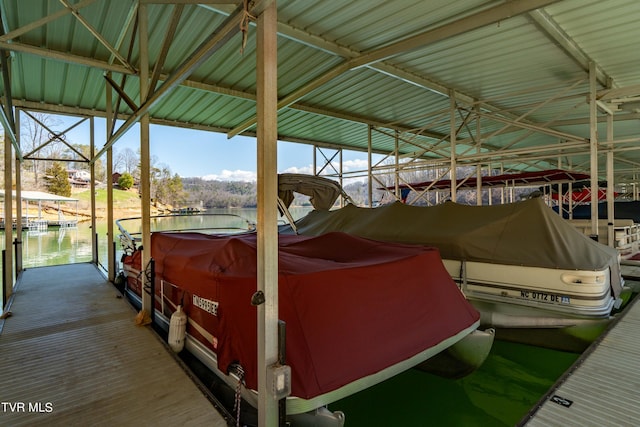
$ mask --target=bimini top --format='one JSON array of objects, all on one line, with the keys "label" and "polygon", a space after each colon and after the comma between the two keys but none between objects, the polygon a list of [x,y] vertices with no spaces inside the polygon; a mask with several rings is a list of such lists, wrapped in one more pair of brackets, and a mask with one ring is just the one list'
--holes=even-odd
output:
[{"label": "bimini top", "polygon": [[[330,233],[316,238],[292,235],[279,237],[279,319],[286,321],[286,363],[292,367],[292,396],[307,399],[327,393],[367,377],[438,346],[443,350],[477,328],[480,315],[465,299],[445,269],[437,250],[427,247],[376,242],[341,233]],[[250,303],[257,286],[256,272],[257,256],[255,234],[239,236],[215,236],[193,233],[154,233],[151,237],[151,253],[156,262],[156,276],[175,284],[189,316],[213,335],[208,347],[218,355],[218,369],[226,373],[230,363],[237,362],[244,366],[246,387],[257,390],[257,308]],[[428,268],[429,275],[414,274]]]},{"label": "bimini top", "polygon": [[288,209],[294,198],[294,192],[309,196],[312,206],[317,210],[328,210],[332,208],[336,200],[343,192],[341,187],[338,182],[325,177],[302,174],[278,174],[278,195]]},{"label": "bimini top", "polygon": [[[494,175],[481,176],[481,186],[486,187],[527,186],[541,185],[563,183],[572,183],[589,182],[590,175],[581,173],[556,169],[550,169],[552,170],[532,171],[517,173]],[[452,185],[451,180],[440,179],[442,180],[412,183],[399,185],[400,189],[411,189],[418,191],[428,189],[450,189]],[[463,178],[456,180],[456,188],[469,188],[474,189],[477,187],[475,175],[470,177]],[[395,189],[395,186],[383,187],[390,190]]]},{"label": "bimini top", "polygon": [[399,202],[371,209],[348,205],[341,209],[330,211],[313,211],[296,222],[298,233],[305,235],[317,235],[333,231],[341,231],[368,238],[384,241],[426,245],[438,248],[443,259],[450,259],[535,267],[577,270],[599,270],[610,266],[612,290],[617,298],[622,288],[617,250],[594,241],[581,233],[547,206],[540,197],[515,203],[487,206],[476,206],[462,205],[450,202],[431,207],[410,206]]}]

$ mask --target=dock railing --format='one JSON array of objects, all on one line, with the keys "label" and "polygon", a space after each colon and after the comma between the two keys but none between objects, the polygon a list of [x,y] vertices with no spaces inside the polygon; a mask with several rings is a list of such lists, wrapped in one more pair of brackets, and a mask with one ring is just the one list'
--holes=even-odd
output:
[{"label": "dock railing", "polygon": [[[628,258],[640,252],[640,224],[636,224],[630,219],[615,219],[613,225],[613,238],[614,246],[618,251],[622,259]],[[598,242],[607,245],[609,240],[609,224],[607,220],[598,220]],[[591,220],[587,219],[574,219],[568,221],[585,235],[591,235]]]},{"label": "dock railing", "polygon": [[[255,231],[256,227],[255,223],[239,215],[223,213],[217,213],[215,214],[159,215],[150,217],[151,225],[151,232],[197,232],[209,234],[235,234]],[[141,221],[140,217],[117,219],[116,224],[120,232],[119,240],[123,250],[128,255],[135,251],[137,247],[142,240]]]}]

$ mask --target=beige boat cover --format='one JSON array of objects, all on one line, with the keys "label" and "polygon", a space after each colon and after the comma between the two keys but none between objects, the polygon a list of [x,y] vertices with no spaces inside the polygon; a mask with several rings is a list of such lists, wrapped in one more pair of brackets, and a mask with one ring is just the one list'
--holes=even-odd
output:
[{"label": "beige boat cover", "polygon": [[329,210],[343,191],[338,182],[325,177],[302,174],[278,174],[278,196],[284,203],[287,209],[294,199],[294,192],[309,196],[309,200],[315,210]]},{"label": "beige boat cover", "polygon": [[332,231],[341,231],[367,238],[384,241],[427,245],[437,247],[442,258],[490,263],[571,270],[597,271],[609,267],[613,294],[618,297],[622,288],[622,282],[617,250],[598,243],[580,232],[546,205],[540,197],[520,202],[489,206],[476,206],[462,205],[450,202],[431,207],[410,206],[399,202],[375,208],[361,208],[351,204],[334,211],[313,211],[296,222],[298,233],[305,235],[318,235]]}]

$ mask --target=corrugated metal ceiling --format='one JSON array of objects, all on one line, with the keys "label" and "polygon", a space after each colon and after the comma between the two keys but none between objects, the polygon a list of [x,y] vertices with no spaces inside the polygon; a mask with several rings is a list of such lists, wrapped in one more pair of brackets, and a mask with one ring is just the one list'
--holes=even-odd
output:
[{"label": "corrugated metal ceiling", "polygon": [[[615,99],[640,97],[640,51],[636,45],[640,37],[640,2],[633,0],[513,0],[509,1],[455,0],[334,1],[278,0],[278,94],[289,103],[279,111],[279,139],[367,150],[369,124],[410,139],[411,131],[420,133],[421,147],[437,144],[438,154],[427,151],[425,158],[445,158],[449,154],[448,139],[451,130],[449,93],[454,93],[461,110],[455,114],[460,163],[478,162],[464,154],[475,153],[478,138],[485,152],[547,146],[589,138],[588,61],[596,63],[599,91],[609,78],[613,87],[626,90]],[[112,71],[112,78],[135,103],[140,103],[137,71],[140,61],[136,20],[137,0],[28,1],[2,0],[0,4],[5,35],[0,38],[0,48],[10,51],[11,93],[15,106],[58,112],[103,115],[105,110],[105,71]],[[224,132],[252,134],[255,127],[255,33],[250,27],[244,52],[240,32],[195,70],[184,83],[151,107],[152,121]],[[176,7],[166,0],[156,4],[148,0],[150,68],[164,58],[161,80],[175,71],[235,8],[235,4],[199,5],[186,0],[167,54],[162,56],[162,47]],[[640,166],[640,153],[628,148],[640,145],[640,110],[628,100],[614,114],[614,140],[631,140],[617,145],[616,168],[631,173]],[[557,167],[558,151],[530,157],[504,154],[502,158],[487,155],[484,162],[501,160],[512,168]],[[588,163],[588,144],[563,154],[566,163],[575,167]],[[373,151],[393,152],[394,138],[373,131]],[[603,109],[600,113],[599,137],[602,141],[606,134]],[[473,109],[477,106],[482,115],[479,138]],[[514,120],[525,122],[527,129],[504,128]],[[134,110],[121,101],[119,114],[129,115]],[[402,152],[418,151],[414,145],[399,144]],[[305,88],[336,72],[312,90]],[[78,10],[72,15],[65,4]]]}]

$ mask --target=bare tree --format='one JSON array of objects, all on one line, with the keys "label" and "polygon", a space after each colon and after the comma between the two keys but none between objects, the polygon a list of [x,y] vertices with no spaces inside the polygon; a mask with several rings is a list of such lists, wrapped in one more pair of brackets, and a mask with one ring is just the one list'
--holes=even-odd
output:
[{"label": "bare tree", "polygon": [[40,170],[45,170],[48,166],[47,161],[42,159],[53,158],[60,158],[62,151],[62,144],[49,130],[57,131],[52,128],[62,125],[62,121],[50,115],[43,113],[31,112],[26,115],[26,120],[22,120],[21,131],[21,148],[24,153],[31,153],[28,159],[25,159],[24,164],[25,169],[31,168],[33,172],[36,188],[38,185],[38,178]]},{"label": "bare tree", "polygon": [[114,157],[114,171],[122,172],[126,172],[132,175],[132,176],[136,176],[138,167],[140,162],[139,157],[131,148],[125,148],[118,152]]}]

